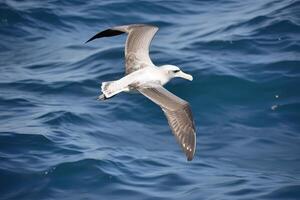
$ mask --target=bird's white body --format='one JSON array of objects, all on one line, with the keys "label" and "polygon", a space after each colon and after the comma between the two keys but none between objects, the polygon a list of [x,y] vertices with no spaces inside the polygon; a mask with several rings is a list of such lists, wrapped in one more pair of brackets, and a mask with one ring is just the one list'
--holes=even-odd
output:
[{"label": "bird's white body", "polygon": [[[103,82],[101,89],[106,98],[109,98],[121,92],[128,92],[133,90],[137,90],[139,88],[150,88],[158,86],[162,86],[166,84],[169,80],[175,77],[180,77],[185,78],[192,81],[192,76],[184,73],[177,67],[172,65],[166,65],[159,67],[152,65],[148,66],[133,72],[116,81]],[[178,70],[177,74],[172,73],[173,70]]]},{"label": "bird's white body", "polygon": [[155,84],[159,84],[163,85],[169,81],[168,77],[163,74],[161,70],[158,68],[154,66],[150,66],[143,68],[133,72],[129,74],[118,80],[109,82],[103,82],[101,87],[102,91],[106,98],[109,98],[121,92],[128,92],[134,90],[139,87],[150,87],[154,85]]}]

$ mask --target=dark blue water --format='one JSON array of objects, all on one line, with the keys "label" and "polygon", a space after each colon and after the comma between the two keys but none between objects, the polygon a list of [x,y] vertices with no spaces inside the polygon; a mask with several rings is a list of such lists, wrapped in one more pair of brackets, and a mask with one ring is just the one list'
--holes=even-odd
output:
[{"label": "dark blue water", "polygon": [[[0,199],[181,199],[300,199],[300,1],[287,0],[243,1],[237,0],[197,1],[124,1],[60,1],[56,0],[40,1],[3,0],[0,6]],[[152,44],[151,53],[154,64],[175,64],[194,76],[194,81],[174,80],[166,87],[177,95],[189,101],[192,107],[197,127],[197,148],[194,161],[188,162],[175,140],[159,107],[140,95],[121,94],[105,102],[96,101],[101,82],[121,78],[124,73],[123,48],[126,36],[96,40],[88,44],[83,43],[97,32],[112,26],[133,23],[145,23],[158,25],[160,29]]]}]

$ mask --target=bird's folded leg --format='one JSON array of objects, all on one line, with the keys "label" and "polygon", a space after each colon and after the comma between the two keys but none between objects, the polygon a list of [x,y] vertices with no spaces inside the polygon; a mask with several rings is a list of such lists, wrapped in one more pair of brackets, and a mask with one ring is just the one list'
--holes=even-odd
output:
[{"label": "bird's folded leg", "polygon": [[98,96],[97,100],[102,101],[108,99],[104,94],[100,94],[102,95]]}]

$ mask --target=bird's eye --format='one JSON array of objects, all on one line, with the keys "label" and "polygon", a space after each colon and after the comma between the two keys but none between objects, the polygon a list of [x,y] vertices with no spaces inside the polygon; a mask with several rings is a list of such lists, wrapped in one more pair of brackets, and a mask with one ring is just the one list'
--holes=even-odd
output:
[{"label": "bird's eye", "polygon": [[180,70],[175,70],[172,72],[176,73],[181,71]]}]

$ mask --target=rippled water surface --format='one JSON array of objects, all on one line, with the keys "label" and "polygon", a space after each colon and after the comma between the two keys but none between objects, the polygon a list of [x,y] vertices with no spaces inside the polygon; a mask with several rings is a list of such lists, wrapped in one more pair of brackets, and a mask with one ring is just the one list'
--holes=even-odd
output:
[{"label": "rippled water surface", "polygon": [[[287,0],[241,1],[237,0],[195,1],[134,1],[130,0],[104,1],[62,1],[54,0],[36,1],[2,0],[0,6],[0,199],[187,199],[300,199],[300,1]],[[96,101],[102,81],[118,79],[124,75],[123,47],[126,37],[122,35],[114,38],[105,38],[84,44],[94,33],[112,26],[133,23],[145,23],[158,25],[160,29],[151,46],[151,56],[155,65],[175,64],[194,76],[194,81],[174,80],[166,86],[172,92],[190,102],[197,127],[197,148],[194,161],[187,162],[168,126],[165,117],[158,107],[141,95],[135,94],[121,94],[105,102]]]}]

